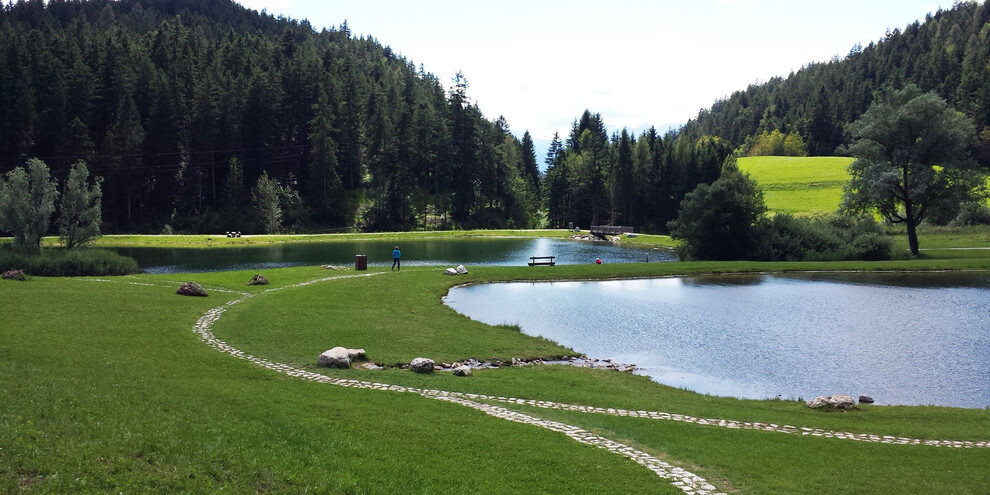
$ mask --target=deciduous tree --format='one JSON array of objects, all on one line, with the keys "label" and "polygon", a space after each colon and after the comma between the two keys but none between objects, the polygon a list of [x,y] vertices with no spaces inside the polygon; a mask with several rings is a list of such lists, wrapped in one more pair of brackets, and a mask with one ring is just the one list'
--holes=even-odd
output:
[{"label": "deciduous tree", "polygon": [[890,92],[884,101],[872,104],[860,119],[848,127],[853,140],[847,151],[857,159],[848,167],[852,178],[845,188],[844,207],[851,211],[877,211],[890,223],[902,223],[906,226],[911,254],[919,255],[919,246],[916,228],[924,219],[929,209],[948,196],[968,192],[978,182],[974,176],[975,162],[971,157],[969,148],[975,132],[972,120],[951,108],[942,98],[933,93],[922,93],[916,86],[910,85],[901,90]]},{"label": "deciduous tree", "polygon": [[102,191],[101,189],[102,177],[95,177],[92,184],[88,184],[89,172],[85,162],[79,161],[72,166],[63,190],[58,223],[60,239],[68,250],[92,242],[100,233]]},{"label": "deciduous tree", "polygon": [[15,247],[31,252],[40,252],[40,239],[48,232],[51,216],[55,209],[54,202],[58,195],[55,181],[51,178],[47,165],[39,159],[29,159],[26,167],[18,167],[7,173],[5,178],[0,179],[0,228],[13,233]]},{"label": "deciduous tree", "polygon": [[251,194],[251,200],[257,212],[259,220],[259,226],[262,232],[266,234],[275,234],[280,233],[283,215],[280,203],[280,186],[276,181],[268,177],[267,172],[263,172],[252,189]]},{"label": "deciduous tree", "polygon": [[755,245],[758,223],[766,210],[762,193],[754,181],[734,167],[727,166],[720,177],[710,185],[702,183],[693,191],[687,194],[682,202],[678,218],[670,223],[671,237],[683,240],[678,250],[683,257],[700,260],[724,260],[743,259],[751,253]]}]

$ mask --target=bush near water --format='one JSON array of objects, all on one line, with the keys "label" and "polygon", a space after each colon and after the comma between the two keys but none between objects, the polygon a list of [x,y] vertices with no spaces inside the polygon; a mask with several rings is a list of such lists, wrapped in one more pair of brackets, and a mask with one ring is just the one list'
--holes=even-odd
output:
[{"label": "bush near water", "polygon": [[54,248],[49,248],[33,254],[18,251],[9,246],[1,246],[0,251],[0,271],[20,269],[30,276],[96,276],[133,274],[139,271],[137,263],[134,259],[120,255],[108,250],[83,248],[70,250]]}]

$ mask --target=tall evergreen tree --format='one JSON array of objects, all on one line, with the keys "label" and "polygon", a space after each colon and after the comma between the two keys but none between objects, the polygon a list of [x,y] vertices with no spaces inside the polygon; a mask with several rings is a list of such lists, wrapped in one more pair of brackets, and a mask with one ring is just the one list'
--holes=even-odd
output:
[{"label": "tall evergreen tree", "polygon": [[244,175],[240,160],[235,155],[228,160],[228,168],[226,178],[224,185],[224,201],[221,210],[226,223],[224,229],[242,231],[246,225],[245,218],[246,197],[244,185]]},{"label": "tall evergreen tree", "polygon": [[533,140],[528,130],[525,131],[521,142],[522,152],[522,159],[526,176],[531,183],[535,192],[539,195],[540,185],[540,172],[536,162],[536,155]]},{"label": "tall evergreen tree", "polygon": [[310,204],[322,221],[329,222],[339,219],[340,212],[338,207],[342,199],[341,183],[337,170],[337,146],[332,137],[333,129],[333,115],[330,101],[326,91],[320,91],[317,102],[314,106],[314,118],[309,122],[310,160]]}]

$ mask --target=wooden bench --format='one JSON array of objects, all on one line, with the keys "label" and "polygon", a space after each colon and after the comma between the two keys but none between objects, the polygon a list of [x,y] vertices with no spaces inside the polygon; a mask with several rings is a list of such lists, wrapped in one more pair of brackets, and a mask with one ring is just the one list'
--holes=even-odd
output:
[{"label": "wooden bench", "polygon": [[531,256],[528,265],[531,266],[555,266],[555,256]]}]

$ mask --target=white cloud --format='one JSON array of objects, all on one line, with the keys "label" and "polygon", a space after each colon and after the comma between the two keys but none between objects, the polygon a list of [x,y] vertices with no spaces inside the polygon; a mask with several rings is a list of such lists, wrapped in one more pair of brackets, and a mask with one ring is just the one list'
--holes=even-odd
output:
[{"label": "white cloud", "polygon": [[833,0],[829,2],[794,2],[790,0],[726,0],[682,2],[647,0],[627,0],[618,8],[604,8],[596,0],[571,0],[565,9],[551,1],[507,0],[497,3],[454,0],[377,0],[373,2],[348,0],[239,0],[244,6],[311,22],[316,29],[339,25],[346,19],[355,36],[370,35],[436,76],[447,87],[457,70],[462,70],[470,83],[468,94],[489,118],[505,117],[517,135],[528,129],[535,139],[549,140],[555,129],[564,134],[585,109],[601,113],[609,127],[638,127],[644,124],[683,123],[717,100],[757,82],[784,76],[806,64],[845,55],[854,44],[881,39],[887,27],[902,27],[938,8],[927,6],[935,1],[949,8],[952,0]]},{"label": "white cloud", "polygon": [[267,10],[268,13],[277,15],[281,12],[290,10],[292,6],[292,0],[238,0],[238,2],[245,7],[258,11]]}]

